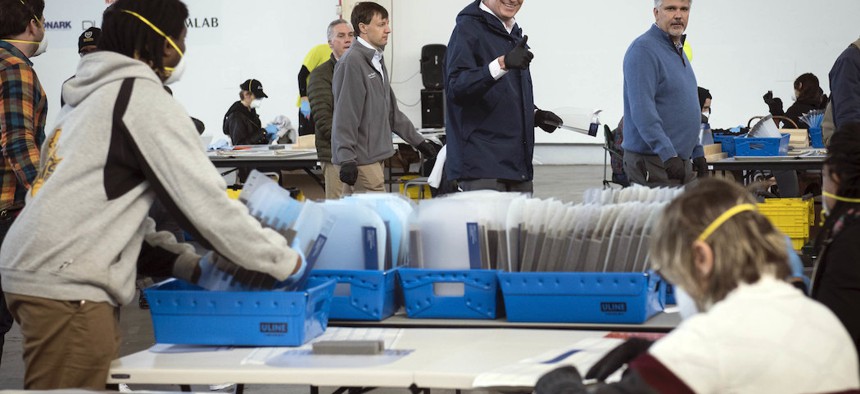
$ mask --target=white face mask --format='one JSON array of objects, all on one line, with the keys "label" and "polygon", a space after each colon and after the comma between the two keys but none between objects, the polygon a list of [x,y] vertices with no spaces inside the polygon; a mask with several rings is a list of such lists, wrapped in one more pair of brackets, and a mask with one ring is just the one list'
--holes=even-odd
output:
[{"label": "white face mask", "polygon": [[261,99],[256,99],[252,101],[250,107],[254,109],[260,108],[261,106]]},{"label": "white face mask", "polygon": [[45,35],[42,41],[39,42],[38,47],[34,53],[31,57],[35,57],[40,55],[46,52],[48,45],[48,40],[47,35]]},{"label": "white face mask", "polygon": [[170,75],[164,82],[165,85],[169,85],[173,83],[178,82],[181,78],[186,68],[186,65],[184,55],[183,55],[177,65],[173,68],[169,68],[165,67],[165,70],[171,71]]},{"label": "white face mask", "polygon": [[685,320],[700,312],[699,311],[695,302],[689,294],[680,287],[676,286],[674,288],[675,294],[675,298],[678,309],[681,316],[682,320]]}]

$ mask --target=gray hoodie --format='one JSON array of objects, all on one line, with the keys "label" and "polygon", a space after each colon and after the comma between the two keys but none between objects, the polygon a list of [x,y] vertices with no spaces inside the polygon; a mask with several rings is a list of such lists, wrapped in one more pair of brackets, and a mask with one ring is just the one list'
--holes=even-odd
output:
[{"label": "gray hoodie", "polygon": [[403,140],[416,147],[424,140],[406,116],[399,109],[388,77],[383,78],[373,66],[372,59],[375,51],[356,41],[344,54],[335,66],[332,82],[334,105],[332,129],[332,163],[339,165],[350,163],[365,165],[384,160],[394,155],[392,131],[399,135]]},{"label": "gray hoodie", "polygon": [[85,300],[123,304],[132,301],[137,260],[142,250],[163,249],[166,260],[192,251],[190,245],[177,245],[174,238],[154,231],[154,222],[146,216],[155,198],[159,198],[177,221],[205,247],[212,249],[243,267],[269,274],[279,280],[285,280],[295,268],[298,256],[281,235],[260,225],[240,202],[227,199],[226,184],[200,147],[198,134],[185,109],[165,91],[161,81],[145,63],[116,53],[104,51],[85,56],[80,62],[75,77],[64,85],[63,93],[66,104],[42,147],[39,176],[27,196],[27,204],[8,234],[0,251],[0,270],[4,292],[61,300]]}]

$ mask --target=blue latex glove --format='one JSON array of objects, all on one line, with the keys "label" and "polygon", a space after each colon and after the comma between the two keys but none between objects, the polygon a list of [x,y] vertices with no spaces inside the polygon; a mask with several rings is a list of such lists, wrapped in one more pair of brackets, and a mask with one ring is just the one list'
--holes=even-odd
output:
[{"label": "blue latex glove", "polygon": [[306,118],[310,118],[311,109],[308,101],[304,99],[302,101],[301,99],[300,111],[302,115]]},{"label": "blue latex glove", "polygon": [[271,141],[275,139],[277,135],[278,129],[278,127],[274,124],[270,124],[265,127],[265,129],[268,135],[268,140]]}]

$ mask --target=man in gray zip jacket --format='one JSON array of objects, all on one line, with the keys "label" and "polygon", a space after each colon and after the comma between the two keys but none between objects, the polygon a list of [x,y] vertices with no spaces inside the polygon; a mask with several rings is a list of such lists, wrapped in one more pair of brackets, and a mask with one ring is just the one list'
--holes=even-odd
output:
[{"label": "man in gray zip jacket", "polygon": [[383,161],[395,154],[391,134],[392,130],[427,157],[434,157],[437,152],[436,146],[424,139],[405,115],[399,110],[382,57],[382,52],[390,34],[387,9],[373,2],[361,2],[353,8],[351,20],[355,32],[358,36],[357,40],[336,64],[332,82],[334,105],[332,132],[332,163],[338,166],[340,179],[350,188],[355,185],[355,191],[384,191]]}]

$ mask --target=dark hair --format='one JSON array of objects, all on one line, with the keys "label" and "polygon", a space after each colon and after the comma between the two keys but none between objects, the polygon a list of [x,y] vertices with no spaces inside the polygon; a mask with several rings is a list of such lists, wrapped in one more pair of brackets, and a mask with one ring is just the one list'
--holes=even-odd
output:
[{"label": "dark hair", "polygon": [[164,43],[165,39],[148,25],[135,16],[123,11],[131,11],[141,15],[175,41],[180,37],[185,27],[185,22],[189,14],[186,5],[179,0],[118,0],[105,10],[103,17],[102,30],[102,35],[98,45],[99,50],[111,51],[147,62],[151,62],[155,70],[163,70]]},{"label": "dark hair", "polygon": [[797,98],[796,96],[797,101],[810,101],[816,103],[821,103],[826,102],[826,96],[820,86],[819,80],[813,73],[804,73],[795,80],[793,85],[794,89],[799,91]]},{"label": "dark hair", "polygon": [[0,13],[0,38],[8,38],[25,32],[30,21],[34,18],[42,19],[45,5],[44,0],[0,0],[0,9],[3,9]]},{"label": "dark hair", "polygon": [[860,198],[860,123],[855,122],[842,125],[833,135],[830,140],[828,147],[828,154],[825,162],[828,166],[831,176],[836,175],[839,179],[839,189],[837,193],[839,196],[851,198]]},{"label": "dark hair", "polygon": [[360,35],[359,23],[369,24],[373,18],[374,15],[380,15],[381,19],[388,19],[388,11],[382,6],[376,3],[368,1],[364,1],[356,4],[352,11],[351,18],[351,22],[356,36]]},{"label": "dark hair", "polygon": [[708,89],[702,88],[703,87],[698,87],[698,92],[699,106],[700,110],[704,105],[706,99],[712,99],[712,97]]}]

